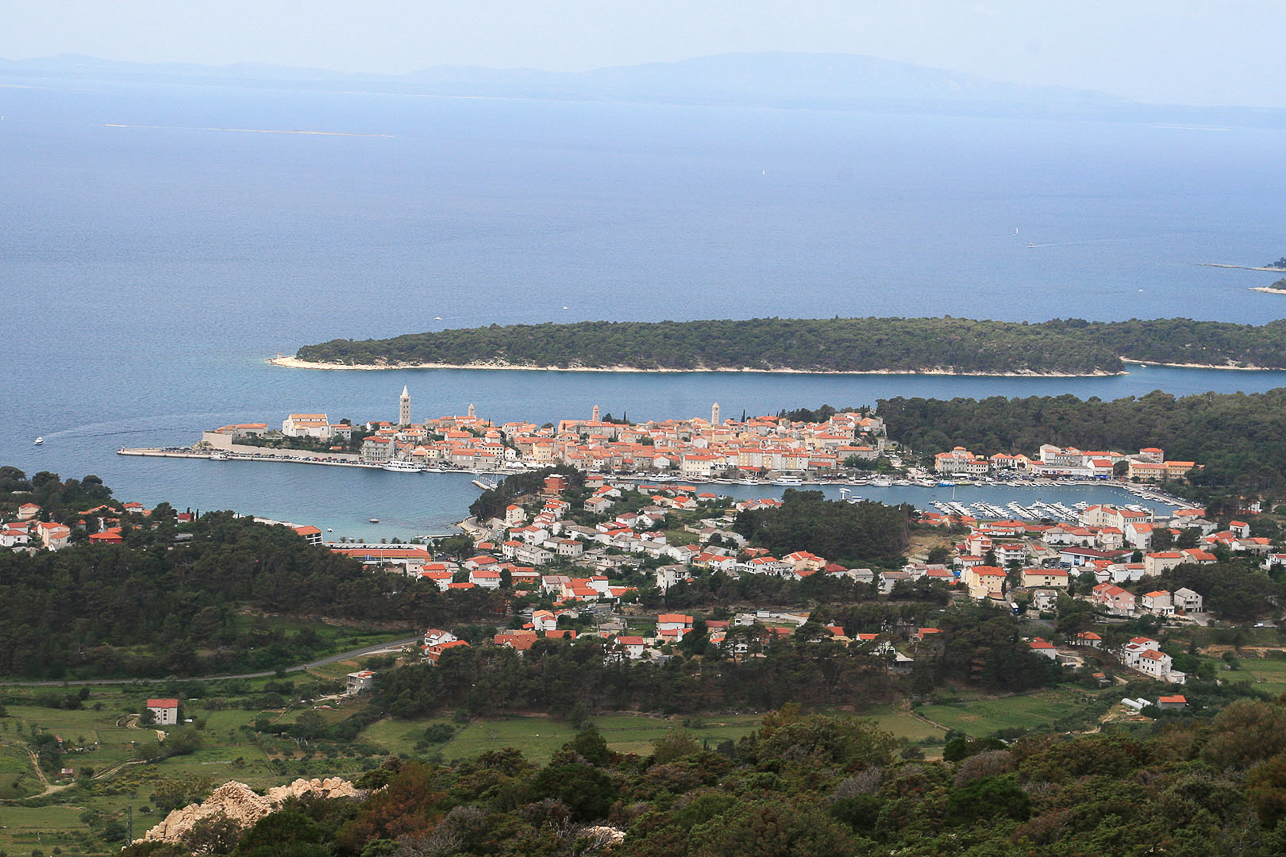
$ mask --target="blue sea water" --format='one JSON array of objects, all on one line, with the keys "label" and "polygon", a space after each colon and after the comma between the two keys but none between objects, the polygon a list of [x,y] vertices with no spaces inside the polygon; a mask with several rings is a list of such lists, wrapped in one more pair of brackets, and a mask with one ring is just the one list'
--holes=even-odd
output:
[{"label": "blue sea water", "polygon": [[[493,323],[865,315],[941,315],[1018,320],[1178,316],[1259,323],[1286,316],[1286,299],[1247,290],[1274,280],[1273,274],[1199,267],[1200,262],[1264,263],[1284,253],[1282,132],[1060,121],[300,92],[272,89],[1,78],[0,99],[0,285],[3,309],[0,463],[76,476],[97,472],[125,498],[203,508],[229,508],[327,525],[353,536],[420,534],[458,518],[475,492],[467,480],[295,467],[119,458],[118,446],[188,444],[204,428],[235,421],[280,421],[288,412],[323,410],[333,417],[392,419],[402,384],[411,387],[416,418],[462,412],[470,402],[496,421],[585,415],[593,404],[635,418],[705,415],[714,399],[731,415],[818,404],[855,405],[894,395],[952,396],[1071,394],[1109,398],[1150,392],[1255,391],[1286,385],[1286,374],[1144,368],[1106,379],[982,379],[942,377],[588,374],[477,371],[319,372],[271,368],[264,358],[313,342]],[[379,516],[380,532],[358,526]]]}]

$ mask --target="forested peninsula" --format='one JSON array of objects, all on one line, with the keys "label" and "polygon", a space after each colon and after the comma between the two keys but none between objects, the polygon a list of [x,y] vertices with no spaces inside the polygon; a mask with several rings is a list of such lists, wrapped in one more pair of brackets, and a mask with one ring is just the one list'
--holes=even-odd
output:
[{"label": "forested peninsula", "polygon": [[709,320],[681,322],[585,322],[568,324],[508,325],[408,334],[388,339],[359,341],[340,339],[300,348],[295,358],[277,358],[282,365],[310,368],[366,368],[451,367],[663,371],[736,371],[870,373],[932,373],[986,375],[1093,375],[1122,373],[1127,361],[1222,368],[1286,369],[1286,320],[1260,326],[1181,319],[1159,319],[1099,322],[1071,319],[1032,323],[944,318],[872,318]]}]

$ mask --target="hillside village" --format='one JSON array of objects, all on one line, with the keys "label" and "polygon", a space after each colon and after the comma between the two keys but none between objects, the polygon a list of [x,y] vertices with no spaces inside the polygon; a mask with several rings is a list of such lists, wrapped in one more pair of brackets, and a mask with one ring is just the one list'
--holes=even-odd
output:
[{"label": "hillside village", "polygon": [[[710,574],[774,578],[803,585],[831,580],[861,586],[866,598],[894,598],[916,586],[940,586],[953,597],[985,601],[1019,613],[1055,617],[1068,600],[1085,603],[1090,613],[1110,622],[1154,616],[1159,622],[1209,624],[1203,596],[1188,587],[1165,588],[1157,581],[1179,564],[1208,565],[1231,553],[1259,555],[1265,568],[1286,562],[1266,538],[1250,537],[1248,524],[1235,520],[1224,530],[1197,509],[1181,509],[1165,520],[1127,509],[1098,505],[1084,508],[1079,524],[1047,524],[1008,520],[986,521],[927,513],[920,516],[919,526],[962,533],[940,562],[910,561],[897,568],[848,567],[804,550],[778,557],[750,544],[733,527],[738,512],[782,506],[777,499],[733,501],[690,485],[622,483],[595,473],[585,477],[578,507],[568,501],[568,476],[551,473],[532,496],[504,507],[502,517],[468,524],[474,538],[472,554],[456,561],[436,557],[422,546],[330,546],[373,567],[433,581],[443,592],[505,588],[524,604],[522,625],[499,632],[486,643],[526,651],[541,638],[573,638],[579,633],[596,633],[611,642],[611,657],[664,660],[694,629],[727,657],[741,657],[811,624],[808,611],[749,610],[702,620],[681,611],[652,613],[639,596],[647,589],[650,604],[662,604],[671,588]],[[911,669],[917,651],[939,640],[937,627],[903,627],[879,633],[846,633],[842,626],[820,626],[832,640],[865,648],[898,672]],[[1137,636],[1112,651],[1123,669],[1177,685],[1187,681],[1155,639]],[[1031,650],[1062,665],[1084,666],[1087,650],[1102,650],[1103,638],[1090,630],[1066,636],[1061,646],[1039,636],[1030,640]],[[465,642],[436,627],[424,635],[424,657],[430,662]],[[1153,541],[1193,546],[1154,551]],[[673,544],[671,537],[680,531],[687,538]]]},{"label": "hillside village", "polygon": [[[464,523],[472,546],[467,555],[453,555],[422,545],[337,543],[326,546],[375,570],[392,571],[432,583],[444,593],[503,589],[524,606],[524,621],[493,636],[489,643],[525,651],[537,640],[594,632],[613,641],[613,657],[662,660],[698,626],[705,641],[734,658],[810,624],[808,612],[757,610],[700,620],[689,614],[662,610],[669,590],[703,576],[760,577],[810,586],[836,580],[864,597],[893,598],[916,587],[939,587],[951,597],[987,602],[1018,613],[1056,618],[1074,600],[1107,622],[1153,617],[1165,622],[1208,624],[1203,595],[1189,587],[1164,584],[1165,573],[1181,565],[1209,565],[1230,554],[1256,556],[1267,571],[1286,563],[1269,538],[1252,536],[1247,521],[1215,522],[1199,508],[1180,508],[1162,517],[1139,506],[1081,505],[1070,520],[987,518],[939,504],[940,512],[917,512],[915,527],[949,534],[950,545],[888,567],[853,567],[803,549],[776,557],[734,529],[738,513],[782,507],[782,499],[732,500],[681,480],[742,479],[749,483],[791,474],[817,478],[887,459],[892,449],[879,416],[860,412],[827,412],[814,421],[775,416],[723,420],[716,403],[709,418],[628,423],[593,412],[588,420],[494,425],[469,406],[467,414],[411,422],[409,392],[403,389],[397,422],[332,423],[325,414],[291,414],[276,433],[262,423],[226,426],[204,435],[203,444],[233,450],[236,443],[297,440],[372,464],[399,462],[414,468],[533,473],[561,465],[568,472],[546,474],[539,490],[518,498],[489,519]],[[958,447],[933,459],[939,478],[1011,477],[1154,480],[1182,478],[1198,464],[1165,460],[1162,449],[1145,448],[1132,455],[1045,445],[1033,456],[999,454],[984,458]],[[80,535],[91,544],[119,544],[123,538],[120,518],[92,508],[69,522],[38,520],[42,510],[29,503],[0,528],[0,545],[17,549],[61,549]],[[891,669],[910,669],[916,649],[941,632],[921,626],[876,634],[829,626],[827,635],[889,659]],[[1122,667],[1174,684],[1186,681],[1154,639],[1138,638],[1113,650]],[[1078,665],[1103,639],[1087,630],[1076,634],[1033,636],[1031,650],[1060,664]],[[468,644],[440,628],[424,637],[424,655],[431,663],[451,647]],[[309,543],[323,543],[318,527],[292,525]],[[149,510],[127,503],[122,511],[144,521]]]}]

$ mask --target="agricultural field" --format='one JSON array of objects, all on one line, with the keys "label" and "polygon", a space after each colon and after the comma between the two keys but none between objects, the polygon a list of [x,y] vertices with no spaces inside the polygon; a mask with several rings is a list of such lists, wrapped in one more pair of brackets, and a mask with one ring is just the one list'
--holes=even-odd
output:
[{"label": "agricultural field", "polygon": [[929,745],[945,743],[945,730],[935,726],[905,708],[893,706],[883,706],[859,712],[858,716],[871,719],[881,728],[891,733],[896,737],[903,738],[913,743],[922,743]]},{"label": "agricultural field", "polygon": [[[1247,657],[1238,660],[1238,669],[1232,671],[1219,669],[1217,675],[1220,680],[1248,682],[1257,688],[1276,696],[1286,691],[1286,660],[1267,658],[1262,659]],[[1219,667],[1223,666],[1222,662],[1216,662]]]},{"label": "agricultural field", "polygon": [[[576,735],[576,729],[570,723],[541,716],[529,716],[470,721],[466,724],[455,724],[444,718],[409,721],[383,720],[369,726],[361,733],[361,740],[396,754],[413,754],[428,728],[443,723],[456,731],[446,743],[428,745],[427,751],[439,753],[446,759],[465,759],[492,750],[513,746],[534,762],[546,763],[555,751]],[[756,728],[760,719],[758,715],[712,716],[700,718],[673,719],[628,714],[597,717],[590,720],[603,734],[610,748],[618,752],[644,755],[650,752],[652,743],[674,729],[686,729],[698,740],[714,745],[725,740],[736,740]]]},{"label": "agricultural field", "polygon": [[1056,721],[1075,714],[1095,702],[1098,694],[1070,686],[1062,686],[1024,695],[996,698],[966,698],[950,704],[920,705],[916,710],[918,714],[946,728],[960,731],[974,737],[983,737],[998,731],[1016,729],[1027,730],[1050,729]]}]

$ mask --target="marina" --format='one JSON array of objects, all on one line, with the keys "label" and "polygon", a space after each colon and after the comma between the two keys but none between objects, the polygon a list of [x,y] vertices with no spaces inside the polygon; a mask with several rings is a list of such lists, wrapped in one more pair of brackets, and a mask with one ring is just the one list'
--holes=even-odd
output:
[{"label": "marina", "polygon": [[[118,455],[149,462],[146,475],[151,479],[204,485],[205,508],[232,508],[255,513],[274,513],[328,530],[328,540],[353,539],[370,542],[396,538],[404,541],[451,528],[466,515],[468,506],[482,489],[474,480],[493,482],[515,471],[483,472],[438,467],[417,473],[390,471],[379,465],[312,455],[225,453],[221,456],[187,447],[118,449]],[[1153,511],[1158,517],[1189,504],[1149,486],[1104,480],[1074,479],[941,480],[927,476],[894,479],[876,478],[801,480],[801,484],[779,485],[768,479],[682,481],[673,475],[619,474],[608,478],[658,488],[691,487],[740,500],[781,497],[787,490],[818,490],[830,499],[912,505],[920,511],[973,517],[986,520],[1069,521],[1088,505],[1107,504]],[[298,472],[311,472],[312,491],[283,496],[278,467],[228,467],[225,461],[313,465]],[[246,503],[243,497],[270,496],[277,498],[270,507]]]}]

